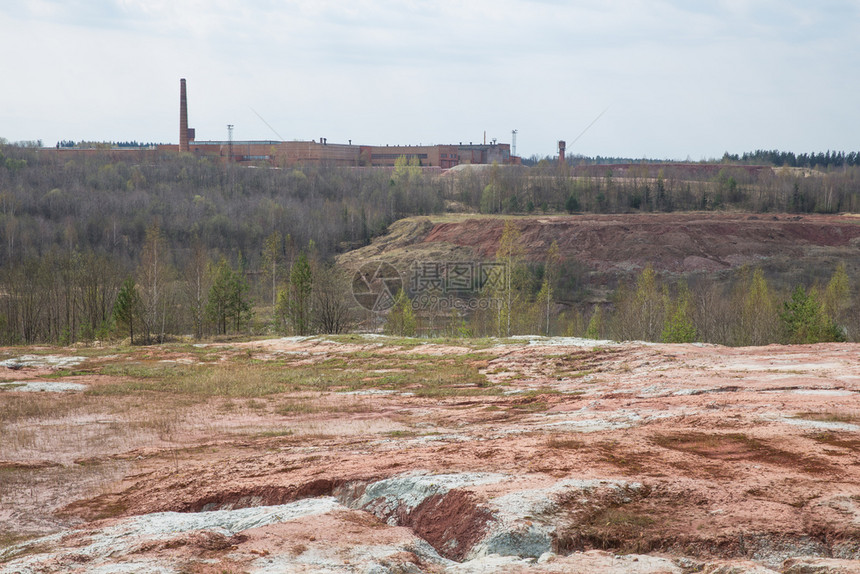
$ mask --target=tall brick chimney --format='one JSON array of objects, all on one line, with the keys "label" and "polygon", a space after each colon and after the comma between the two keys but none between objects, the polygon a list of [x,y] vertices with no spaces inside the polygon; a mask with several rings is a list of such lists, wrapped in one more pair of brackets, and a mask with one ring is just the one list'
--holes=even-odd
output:
[{"label": "tall brick chimney", "polygon": [[565,150],[566,152],[566,143],[563,139],[558,142],[558,148],[559,156],[558,163],[559,167],[563,169],[566,165]]},{"label": "tall brick chimney", "polygon": [[180,133],[179,146],[180,152],[190,152],[187,108],[186,81],[183,77],[180,81]]}]

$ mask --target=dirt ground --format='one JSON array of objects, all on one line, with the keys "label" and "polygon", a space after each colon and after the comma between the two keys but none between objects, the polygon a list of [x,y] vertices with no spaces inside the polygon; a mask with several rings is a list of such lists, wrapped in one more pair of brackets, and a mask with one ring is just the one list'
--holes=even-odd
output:
[{"label": "dirt ground", "polygon": [[[638,269],[650,262],[656,269],[672,272],[718,271],[776,256],[799,257],[814,249],[837,250],[841,247],[856,247],[860,241],[860,228],[854,219],[841,216],[765,214],[634,214],[529,218],[520,220],[522,243],[529,255],[542,257],[553,241],[558,242],[561,253],[599,271]],[[441,242],[474,247],[484,257],[494,257],[504,221],[467,220],[462,222],[438,224],[424,239],[425,243]]]},{"label": "dirt ground", "polygon": [[621,344],[567,339],[431,342],[352,336],[334,340],[291,338],[222,345],[184,345],[128,349],[6,349],[0,379],[0,572],[489,572],[493,571],[576,572],[860,572],[860,344],[740,348],[694,345]]},{"label": "dirt ground", "polygon": [[649,263],[659,273],[689,276],[705,273],[713,282],[725,279],[728,272],[745,265],[763,268],[768,276],[788,285],[828,279],[838,262],[843,262],[852,281],[860,277],[860,226],[856,216],[838,215],[751,214],[747,213],[709,212],[697,213],[599,214],[509,218],[463,214],[442,216],[436,219],[417,217],[398,221],[390,227],[387,235],[375,239],[371,245],[347,253],[339,257],[340,264],[356,267],[367,260],[384,260],[405,274],[415,262],[438,261],[481,261],[495,257],[506,219],[514,220],[520,233],[519,244],[528,260],[543,261],[552,243],[557,242],[562,260],[577,264],[588,277],[583,279],[593,288],[640,271]]}]

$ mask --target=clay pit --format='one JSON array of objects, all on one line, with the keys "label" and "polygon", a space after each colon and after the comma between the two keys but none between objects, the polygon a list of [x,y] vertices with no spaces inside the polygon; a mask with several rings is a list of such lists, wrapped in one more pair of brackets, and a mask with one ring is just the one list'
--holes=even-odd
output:
[{"label": "clay pit", "polygon": [[229,344],[183,345],[127,349],[55,349],[3,351],[7,372],[0,372],[0,526],[0,573],[58,572],[860,572],[860,344],[734,348],[549,339],[423,341],[356,336],[334,338],[293,338]]}]

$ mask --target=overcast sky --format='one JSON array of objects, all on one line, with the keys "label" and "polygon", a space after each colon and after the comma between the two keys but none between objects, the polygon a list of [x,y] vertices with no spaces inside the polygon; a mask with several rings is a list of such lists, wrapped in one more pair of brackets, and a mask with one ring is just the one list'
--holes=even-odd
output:
[{"label": "overcast sky", "polygon": [[[178,143],[179,79],[188,81],[189,123],[201,141],[227,139],[227,124],[235,124],[234,139],[328,139],[329,143],[398,144],[478,142],[485,136],[509,143],[516,128],[519,155],[555,155],[557,139],[566,139],[571,154],[699,160],[761,148],[795,151],[860,150],[860,0],[726,0],[712,1],[646,0],[18,0],[0,3],[0,137],[12,141],[41,139],[48,146],[62,139]],[[599,116],[591,128],[575,140]]]}]

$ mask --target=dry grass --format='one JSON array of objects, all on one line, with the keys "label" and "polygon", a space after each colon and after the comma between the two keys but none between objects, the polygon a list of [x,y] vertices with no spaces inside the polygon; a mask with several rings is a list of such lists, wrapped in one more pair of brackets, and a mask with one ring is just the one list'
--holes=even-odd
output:
[{"label": "dry grass", "polygon": [[529,397],[527,398],[519,399],[512,402],[509,408],[509,412],[518,413],[522,414],[527,413],[543,412],[548,410],[549,406],[547,402],[536,397]]},{"label": "dry grass", "polygon": [[726,462],[752,461],[799,469],[811,474],[817,474],[834,471],[826,462],[814,457],[787,451],[760,440],[740,433],[711,434],[696,432],[688,432],[669,435],[657,435],[654,439],[655,444],[665,448],[698,455],[710,459],[715,459]]},{"label": "dry grass", "polygon": [[311,440],[328,440],[334,438],[338,438],[362,436],[382,435],[403,429],[403,424],[385,419],[369,419],[355,420],[334,418],[329,420],[301,422],[290,423],[290,427],[295,436]]},{"label": "dry grass", "polygon": [[555,434],[546,439],[546,445],[548,448],[555,449],[578,450],[585,446],[585,442],[568,437],[567,435]]},{"label": "dry grass", "polygon": [[0,549],[23,539],[48,533],[53,525],[62,526],[54,514],[71,501],[105,493],[106,488],[128,472],[128,463],[121,461],[105,461],[91,464],[73,464],[43,468],[0,471],[0,508],[16,510],[9,521],[0,523]]},{"label": "dry grass", "polygon": [[594,445],[595,450],[599,453],[600,459],[604,462],[611,464],[621,470],[625,475],[633,475],[642,474],[646,468],[646,463],[652,459],[649,453],[641,451],[640,447],[635,450],[627,450],[624,445],[614,440],[600,442]]},{"label": "dry grass", "polygon": [[383,434],[386,436],[393,439],[399,439],[414,438],[420,436],[425,436],[431,433],[420,433],[414,430],[396,430],[392,431],[389,431]]},{"label": "dry grass", "polygon": [[103,370],[104,374],[123,377],[125,381],[91,389],[88,393],[101,396],[108,395],[138,393],[147,391],[193,395],[205,397],[215,396],[243,398],[259,397],[288,391],[297,384],[303,386],[317,381],[297,378],[295,370],[277,369],[265,364],[249,363],[240,364],[232,363],[212,365],[199,365],[130,363],[123,365],[109,365]]},{"label": "dry grass", "polygon": [[10,393],[3,396],[0,408],[0,427],[15,424],[26,419],[37,419],[56,418],[69,415],[77,412],[90,409],[95,402],[80,394],[70,393],[63,396],[62,400],[58,400],[57,393],[31,393],[15,395]]},{"label": "dry grass", "polygon": [[[4,535],[0,534],[0,563],[3,563],[33,555],[47,553],[53,550],[48,544],[23,544],[19,547],[14,547],[15,544],[19,544],[26,541],[26,537],[6,546],[3,542]],[[15,538],[14,534],[11,539]]]},{"label": "dry grass", "polygon": [[174,434],[186,424],[182,411],[168,410],[142,410],[134,420],[121,417],[100,418],[89,416],[76,419],[45,419],[26,425],[21,424],[5,427],[1,434],[0,457],[15,459],[38,459],[47,458],[67,463],[77,458],[106,455],[171,440]]},{"label": "dry grass", "polygon": [[860,423],[860,412],[852,411],[836,410],[838,411],[820,412],[802,412],[795,415],[795,418],[823,422],[834,422],[856,424]]},{"label": "dry grass", "polygon": [[308,400],[299,398],[295,399],[292,398],[279,404],[275,409],[275,413],[279,415],[286,416],[301,414],[313,414],[321,411],[320,407]]},{"label": "dry grass", "polygon": [[665,544],[664,534],[667,524],[666,517],[654,515],[646,505],[637,503],[629,504],[611,503],[605,506],[600,504],[577,517],[575,527],[558,533],[554,542],[554,550],[558,553],[562,554],[591,549],[610,550],[625,553],[647,553],[659,548]]},{"label": "dry grass", "polygon": [[815,441],[824,444],[854,451],[860,450],[860,439],[853,438],[853,434],[828,432],[823,432],[809,435],[808,437]]},{"label": "dry grass", "polygon": [[276,360],[262,361],[237,354],[232,361],[194,365],[145,361],[107,364],[102,368],[101,373],[124,379],[117,383],[100,386],[87,392],[100,396],[150,392],[172,393],[203,397],[257,398],[282,393],[309,391],[358,390],[373,388],[396,390],[407,389],[419,396],[466,396],[496,393],[476,365],[484,357],[478,354],[448,357],[413,354],[396,355],[362,351],[307,364],[298,361]]},{"label": "dry grass", "polygon": [[47,392],[5,397],[0,407],[0,458],[13,459],[48,459],[68,463],[75,459],[106,455],[171,439],[176,432],[189,424],[187,407],[196,404],[178,397],[144,397],[133,395],[101,395],[88,393],[55,393]]},{"label": "dry grass", "polygon": [[5,531],[0,531],[0,549],[4,549],[33,538],[38,535],[30,535]]}]

